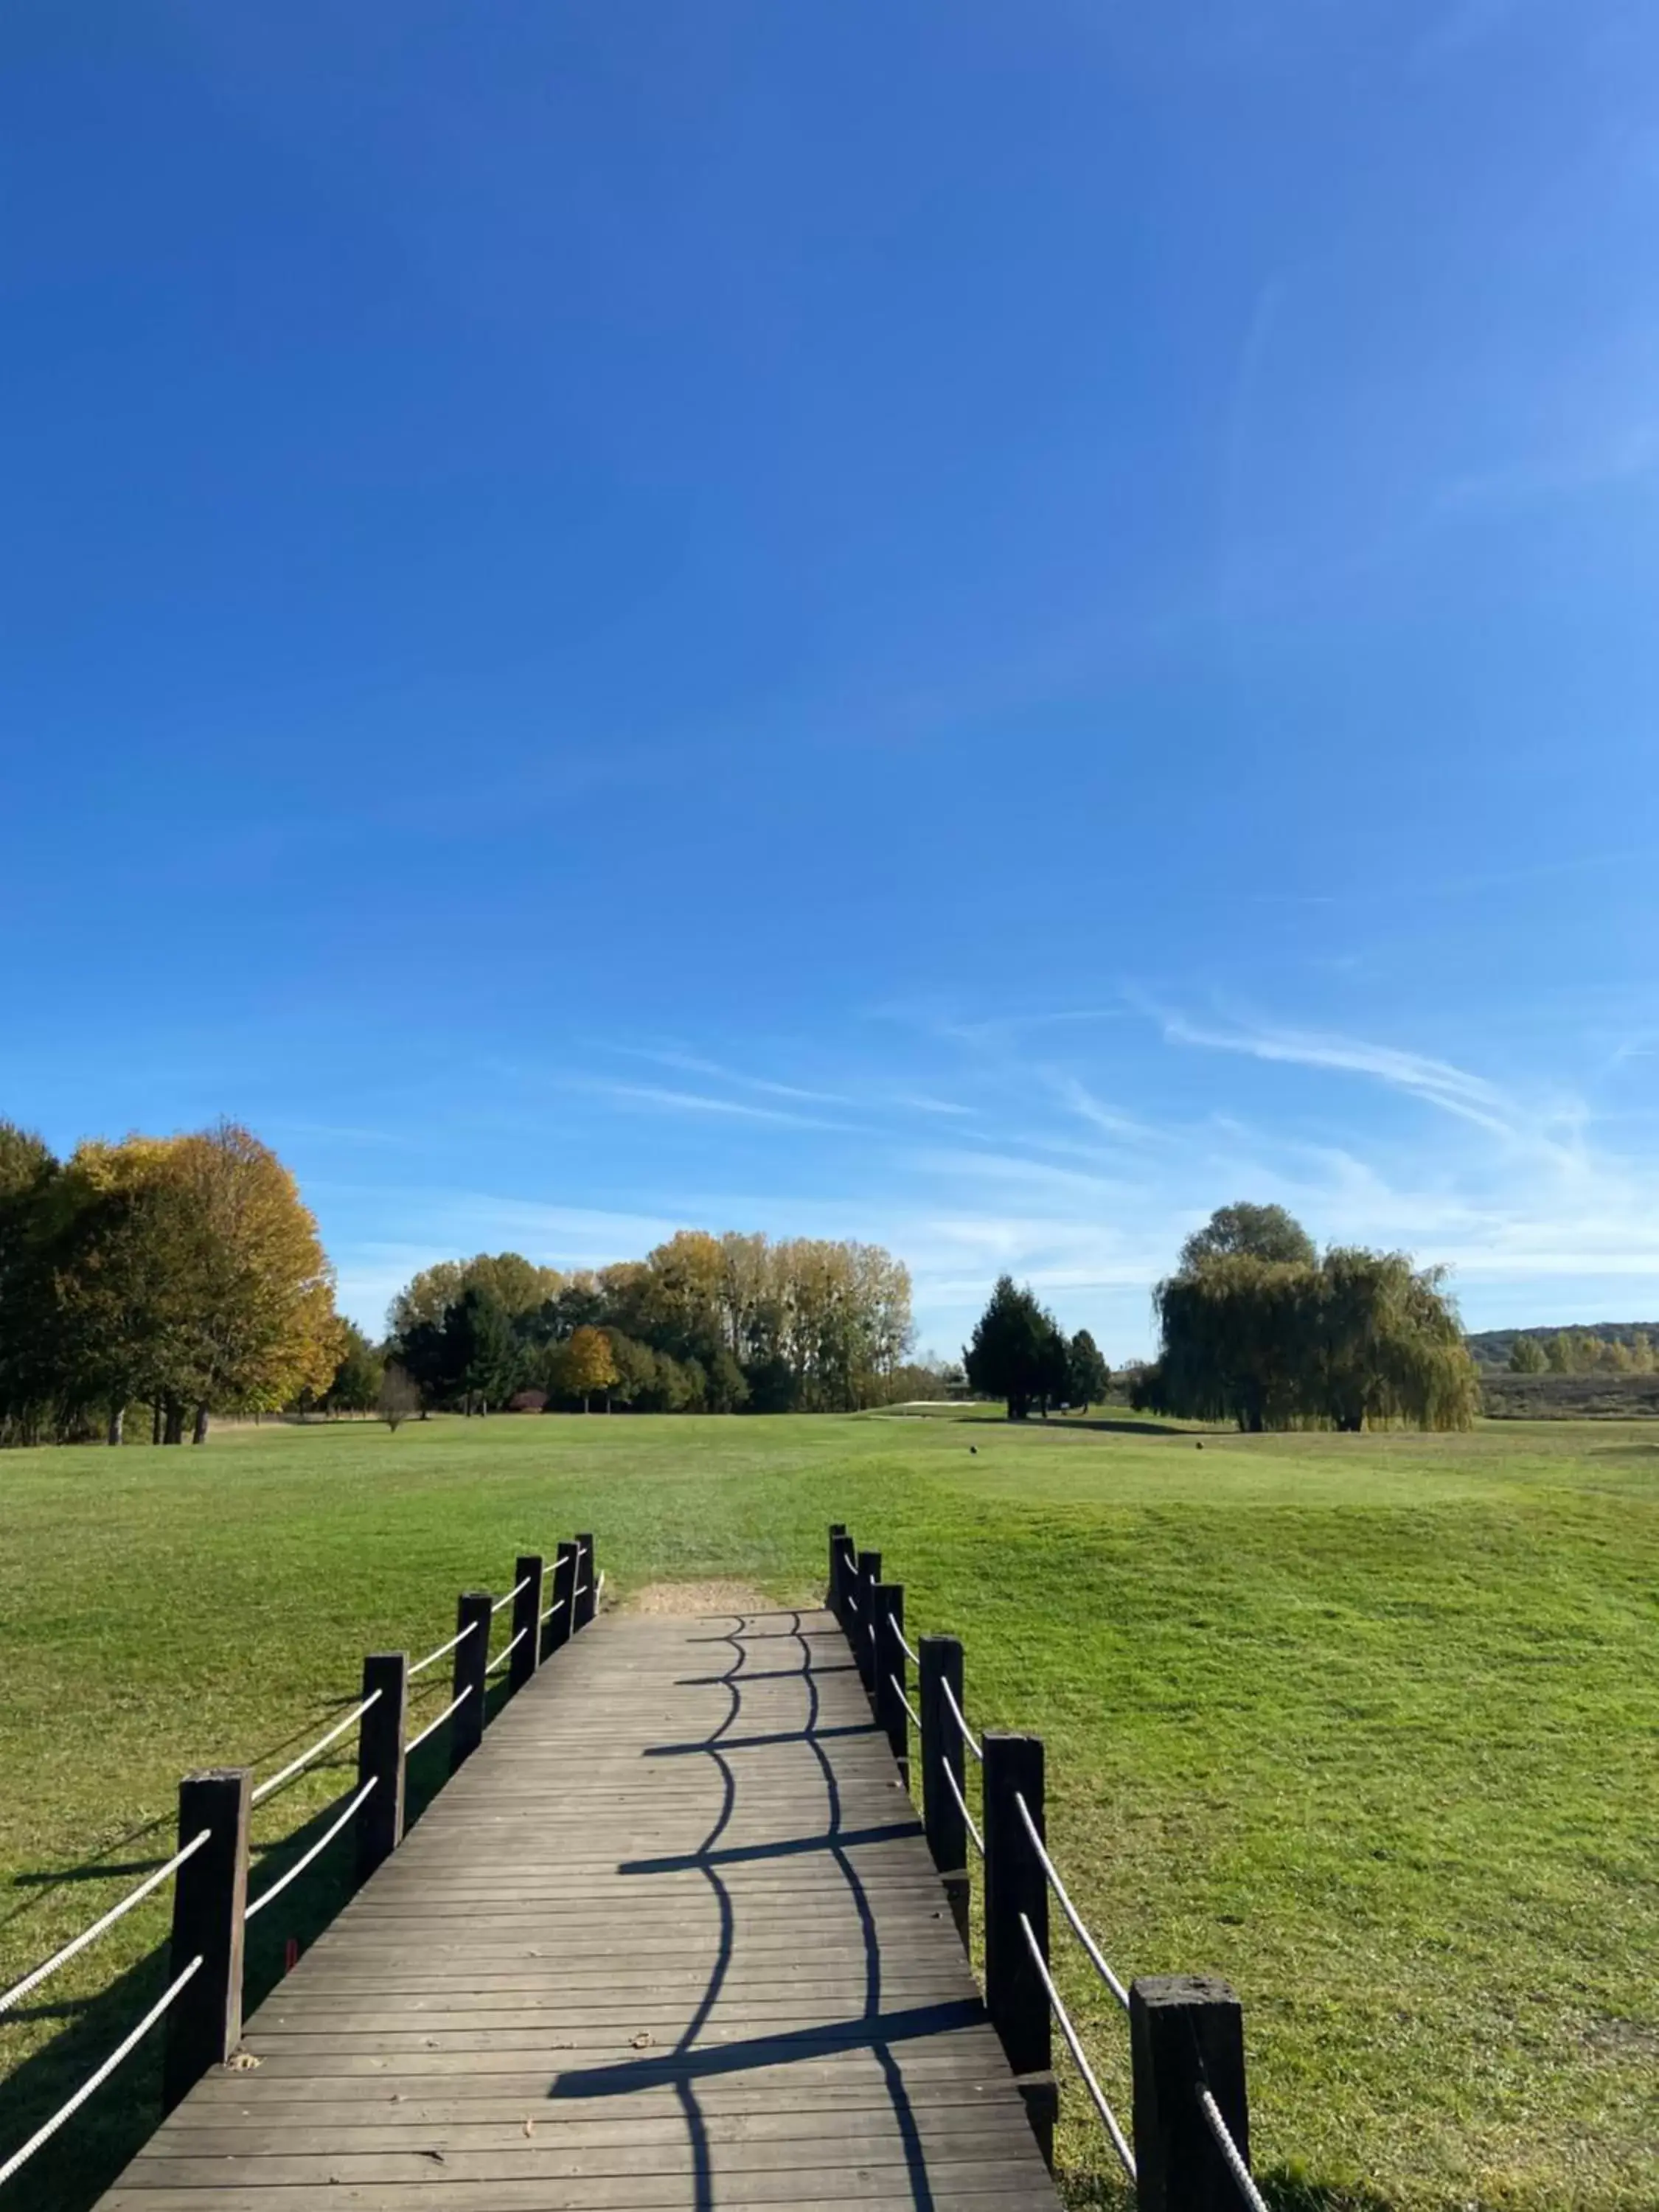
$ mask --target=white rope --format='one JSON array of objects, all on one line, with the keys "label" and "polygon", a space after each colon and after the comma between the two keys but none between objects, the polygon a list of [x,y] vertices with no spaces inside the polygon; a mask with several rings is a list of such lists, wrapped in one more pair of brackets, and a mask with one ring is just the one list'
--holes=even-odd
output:
[{"label": "white rope", "polygon": [[307,1765],[320,1752],[329,1747],[359,1721],[384,1693],[377,1688],[368,1698],[309,1748],[251,1793],[251,1803],[257,1805]]},{"label": "white rope", "polygon": [[842,1593],[846,1603],[855,1615],[860,1613],[860,1608],[850,1589]]},{"label": "white rope", "polygon": [[1209,2088],[1200,2085],[1198,2091],[1199,2104],[1235,2182],[1251,2212],[1269,2212]]},{"label": "white rope", "polygon": [[1115,1998],[1127,2012],[1130,2007],[1128,1991],[1111,1968],[1075,1908],[1039,1836],[1021,1792],[1014,1792],[1013,1800],[1030,1840],[1042,1865],[1049,1882],[1073,1929]]},{"label": "white rope", "polygon": [[[1115,2148],[1131,2180],[1138,2180],[1135,2160],[1126,2137],[1089,2064],[1073,2027],[1053,1982],[1025,1914],[1020,1913],[1020,1923],[1029,1949],[1073,2059]],[[1258,2212],[1267,2212],[1257,2199]]]},{"label": "white rope", "polygon": [[586,1594],[589,1587],[585,1582],[577,1586],[573,1594],[573,1598],[578,1598]]},{"label": "white rope", "polygon": [[519,1644],[531,1633],[527,1627],[520,1631],[497,1656],[485,1669],[486,1674],[494,1674],[505,1664]]},{"label": "white rope", "polygon": [[544,1625],[556,1613],[562,1608],[565,1602],[563,1597],[554,1601],[539,1618],[538,1626]]},{"label": "white rope", "polygon": [[527,1574],[505,1595],[493,1602],[490,1608],[492,1617],[513,1601],[520,1592],[528,1586],[532,1577]]},{"label": "white rope", "polygon": [[204,1962],[198,1954],[169,1987],[157,2002],[94,2074],[38,2131],[0,2166],[0,2183],[2,2186],[97,2090],[142,2039]]},{"label": "white rope", "polygon": [[940,1769],[965,1822],[969,1834],[982,1858],[984,1855],[984,1844],[982,1838],[967,1806],[964,1797],[948,1762],[941,1761]]},{"label": "white rope", "polygon": [[975,1759],[982,1761],[983,1756],[982,1747],[974,1736],[947,1680],[941,1675],[939,1686],[943,1695],[957,1723],[965,1745]]},{"label": "white rope", "polygon": [[453,1638],[428,1654],[408,1670],[410,1680],[417,1675],[441,1659],[455,1650],[463,1640],[477,1628],[479,1622],[476,1618]]},{"label": "white rope", "polygon": [[469,1685],[451,1704],[415,1738],[405,1746],[405,1757],[410,1755],[456,1712],[459,1707],[472,1692],[472,1686]]},{"label": "white rope", "polygon": [[204,1830],[164,1865],[155,1871],[131,1893],[0,1997],[0,2013],[3,2013],[116,1923],[171,1876],[208,1840],[211,1831]]},{"label": "white rope", "polygon": [[600,1571],[595,1588],[596,1605],[602,1597],[605,1582],[605,1571]]},{"label": "white rope", "polygon": [[921,1728],[921,1717],[910,1703],[902,1685],[896,1676],[890,1673],[888,1680],[909,1719],[920,1733]]},{"label": "white rope", "polygon": [[305,1870],[340,1832],[376,1786],[379,1776],[371,1778],[349,1802],[337,1820],[283,1875],[258,1898],[246,1905],[245,1917],[250,1920],[270,1903]]},{"label": "white rope", "polygon": [[887,1617],[887,1625],[893,1633],[900,1648],[911,1662],[919,1667],[921,1663],[918,1653],[908,1642],[896,1618],[890,1613]]}]

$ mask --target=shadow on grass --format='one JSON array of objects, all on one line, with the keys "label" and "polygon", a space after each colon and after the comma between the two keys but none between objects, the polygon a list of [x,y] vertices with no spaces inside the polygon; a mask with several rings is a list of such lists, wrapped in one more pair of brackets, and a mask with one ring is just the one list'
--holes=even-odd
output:
[{"label": "shadow on grass", "polygon": [[[159,2021],[115,2074],[0,2192],[0,2212],[86,2212],[147,2141],[161,2121],[161,2067],[166,2019]],[[87,2079],[161,1994],[170,1978],[169,1947],[163,1943],[93,1996],[51,2001],[9,2017],[63,2019],[63,2032],[23,2062],[5,2081],[5,2117],[0,2124],[0,2160],[21,2145]],[[355,1887],[354,1831],[349,1826],[312,1869],[247,1928],[244,1984],[244,2015],[250,2015],[287,1972],[289,1942],[302,1954],[338,1913]],[[338,1816],[344,1800],[338,1796],[289,1834],[253,1850],[256,1891],[298,1858]]]},{"label": "shadow on grass", "polygon": [[[1060,1431],[1086,1430],[1137,1437],[1154,1436],[1165,1437],[1203,1436],[1215,1433],[1215,1430],[1200,1425],[1188,1426],[1163,1420],[1066,1415],[1058,1417],[1045,1425]],[[1040,1432],[1045,1425],[1040,1420],[1023,1425]]]},{"label": "shadow on grass", "polygon": [[[1318,2181],[1291,2165],[1258,2170],[1254,2177],[1270,2212],[1397,2212],[1396,2202],[1361,2182]],[[1109,2171],[1061,2165],[1054,2178],[1061,2202],[1073,2212],[1136,2212],[1133,2185],[1115,2166]]]},{"label": "shadow on grass", "polygon": [[[92,1856],[73,1865],[18,1872],[9,1877],[11,1888],[32,1892],[0,1917],[0,1929],[10,1926],[38,1909],[61,1887],[128,1876],[141,1877],[154,1870],[172,1855],[175,1813],[171,1809],[136,1824]],[[248,1763],[255,1770],[298,1748],[319,1726],[346,1705],[357,1703],[355,1694],[322,1701],[317,1712],[282,1739],[261,1747]],[[110,1856],[153,1836],[159,1839],[154,1856],[119,1861]]]}]

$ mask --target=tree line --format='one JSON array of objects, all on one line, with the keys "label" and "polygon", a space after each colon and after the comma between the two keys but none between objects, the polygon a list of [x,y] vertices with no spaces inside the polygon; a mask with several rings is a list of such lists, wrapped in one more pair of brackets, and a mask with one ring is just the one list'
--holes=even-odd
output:
[{"label": "tree line", "polygon": [[1521,1334],[1513,1341],[1506,1364],[1510,1372],[1521,1375],[1650,1374],[1659,1368],[1659,1357],[1649,1332],[1638,1327],[1626,1336],[1603,1335],[1593,1330],[1567,1328],[1551,1331]]},{"label": "tree line", "polygon": [[275,1407],[331,1386],[347,1340],[334,1310],[332,1272],[292,1176],[273,1152],[245,1129],[228,1122],[189,1135],[84,1143],[62,1161],[35,1135],[0,1121],[0,1443],[123,1439],[130,1407],[147,1408],[154,1442],[179,1444],[188,1425],[196,1442],[204,1439],[210,1414]]},{"label": "tree line", "polygon": [[937,1371],[907,1362],[913,1338],[908,1269],[882,1248],[864,1243],[683,1230],[639,1260],[564,1275],[511,1253],[441,1263],[417,1274],[392,1303],[386,1353],[389,1374],[407,1376],[424,1408],[481,1412],[534,1394],[553,1407],[603,1406],[643,1412],[775,1413],[854,1410],[901,1396],[944,1395]]}]

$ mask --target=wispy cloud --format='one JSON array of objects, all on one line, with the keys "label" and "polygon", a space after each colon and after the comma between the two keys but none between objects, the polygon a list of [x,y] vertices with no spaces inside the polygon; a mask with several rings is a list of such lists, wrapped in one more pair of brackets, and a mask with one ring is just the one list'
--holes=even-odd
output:
[{"label": "wispy cloud", "polygon": [[659,1066],[714,1079],[732,1086],[764,1095],[799,1101],[846,1106],[854,1103],[844,1095],[750,1075],[699,1055],[675,1050],[618,1046],[611,1048],[629,1057],[641,1059]]},{"label": "wispy cloud", "polygon": [[563,1078],[561,1087],[609,1098],[619,1103],[641,1105],[659,1110],[820,1131],[857,1133],[859,1125],[798,1113],[787,1109],[756,1104],[749,1101],[655,1085],[618,1083],[601,1078]]},{"label": "wispy cloud", "polygon": [[1413,47],[1413,58],[1421,67],[1449,62],[1474,49],[1501,32],[1517,10],[1520,0],[1450,0]]},{"label": "wispy cloud", "polygon": [[1077,1077],[1062,1074],[1052,1078],[1057,1094],[1074,1115],[1110,1138],[1139,1145],[1162,1141],[1163,1133],[1146,1122],[1102,1104]]},{"label": "wispy cloud", "polygon": [[1400,1048],[1341,1036],[1289,1030],[1207,1027],[1179,1013],[1165,1013],[1161,1017],[1164,1036],[1173,1042],[1248,1055],[1256,1059],[1368,1076],[1500,1135],[1516,1135],[1519,1119],[1504,1095],[1493,1085],[1446,1061]]},{"label": "wispy cloud", "polygon": [[1586,446],[1539,455],[1534,451],[1505,465],[1455,477],[1442,489],[1437,503],[1439,514],[1449,519],[1524,507],[1541,501],[1631,484],[1659,477],[1659,422],[1644,417]]},{"label": "wispy cloud", "polygon": [[975,1109],[957,1103],[915,1092],[900,1092],[892,1097],[891,1103],[901,1109],[937,1115],[973,1118]]}]

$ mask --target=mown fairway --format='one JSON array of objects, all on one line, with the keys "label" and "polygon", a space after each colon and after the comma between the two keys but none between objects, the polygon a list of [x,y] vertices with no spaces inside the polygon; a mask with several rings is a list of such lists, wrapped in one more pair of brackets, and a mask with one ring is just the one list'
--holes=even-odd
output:
[{"label": "mown fairway", "polygon": [[[1641,1427],[1503,1425],[1461,1438],[1194,1437],[906,1418],[696,1420],[592,1418],[222,1433],[204,1449],[11,1453],[1,1457],[0,1987],[83,1924],[169,1850],[175,1778],[191,1765],[250,1759],[268,1773],[352,1698],[363,1650],[440,1641],[461,1585],[506,1589],[514,1552],[591,1526],[617,1593],[650,1579],[733,1575],[788,1597],[817,1589],[827,1522],[844,1518],[907,1586],[911,1626],[963,1635],[970,1714],[1045,1734],[1055,1856],[1121,1972],[1211,1968],[1231,1978],[1245,2002],[1258,2166],[1284,2206],[1650,2208],[1659,2200],[1659,1823],[1658,1446]],[[165,1893],[0,2023],[2,2154],[102,2057],[161,1986]],[[13,2189],[9,2205],[82,2205],[151,2123],[155,2062],[142,2053]],[[1057,1932],[1064,1980],[1115,2093],[1127,2091],[1127,2039],[1115,2011]],[[1066,2079],[1066,2186],[1075,2200],[1116,2202],[1109,2154]],[[292,1833],[343,1789],[343,1763],[277,1795],[256,1814],[256,1850]],[[284,1930],[261,1923],[250,1957],[255,1995],[288,1931],[308,1937],[327,1902],[307,1880]],[[440,1668],[417,1711],[445,1702]]]}]

